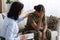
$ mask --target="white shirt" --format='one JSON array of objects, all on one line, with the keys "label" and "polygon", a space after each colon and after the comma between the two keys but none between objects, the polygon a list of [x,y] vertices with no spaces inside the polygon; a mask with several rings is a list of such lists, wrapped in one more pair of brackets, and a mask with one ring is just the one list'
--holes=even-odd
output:
[{"label": "white shirt", "polygon": [[6,40],[20,40],[20,34],[18,37],[18,32],[19,30],[17,22],[19,22],[23,20],[24,18],[23,17],[18,19],[17,21],[13,19],[6,17],[5,17],[2,29],[2,36],[5,37]]}]

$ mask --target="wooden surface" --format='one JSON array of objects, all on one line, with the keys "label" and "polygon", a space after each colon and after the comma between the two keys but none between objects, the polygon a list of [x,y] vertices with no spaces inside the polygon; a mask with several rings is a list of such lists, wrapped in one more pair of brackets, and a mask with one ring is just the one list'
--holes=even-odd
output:
[{"label": "wooden surface", "polygon": [[2,0],[0,0],[0,14],[2,11]]},{"label": "wooden surface", "polygon": [[5,1],[7,0],[0,0],[0,13],[5,12],[5,6],[6,2]]}]

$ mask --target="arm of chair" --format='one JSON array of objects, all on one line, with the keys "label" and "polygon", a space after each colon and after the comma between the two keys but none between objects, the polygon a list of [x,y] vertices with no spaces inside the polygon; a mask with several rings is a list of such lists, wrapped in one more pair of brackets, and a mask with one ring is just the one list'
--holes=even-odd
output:
[{"label": "arm of chair", "polygon": [[51,31],[51,40],[56,40],[58,35],[58,32],[56,31]]},{"label": "arm of chair", "polygon": [[56,40],[56,38],[58,34],[58,32],[57,31],[53,31],[49,29],[47,31],[47,35],[50,40]]}]

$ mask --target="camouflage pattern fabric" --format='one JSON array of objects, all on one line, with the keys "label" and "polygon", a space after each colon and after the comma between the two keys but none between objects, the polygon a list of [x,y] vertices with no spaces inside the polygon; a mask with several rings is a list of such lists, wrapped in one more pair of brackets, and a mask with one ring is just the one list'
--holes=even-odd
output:
[{"label": "camouflage pattern fabric", "polygon": [[39,22],[38,18],[40,17],[36,16],[35,15],[36,12],[34,12],[32,13],[28,16],[27,23],[23,32],[23,34],[28,33],[32,33],[30,32],[34,33],[34,40],[39,40],[40,36],[39,38],[40,35],[38,34],[40,33],[36,31],[31,25],[32,22],[33,24],[33,19],[37,25],[38,21]]},{"label": "camouflage pattern fabric", "polygon": [[[39,22],[38,18],[40,18],[34,14],[38,12],[34,12],[32,13],[28,16],[27,23],[22,33],[25,34],[30,33],[34,33],[34,40],[40,40],[40,31],[41,31],[42,33],[44,29],[43,27],[42,32],[41,30],[39,31],[37,32],[31,25],[32,22],[33,24],[33,19],[37,25],[38,21]],[[45,20],[43,16],[43,20],[41,21]]]}]

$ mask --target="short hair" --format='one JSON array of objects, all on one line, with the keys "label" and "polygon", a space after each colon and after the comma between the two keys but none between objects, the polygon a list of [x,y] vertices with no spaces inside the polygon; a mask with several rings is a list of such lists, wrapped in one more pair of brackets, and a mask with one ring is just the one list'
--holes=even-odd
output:
[{"label": "short hair", "polygon": [[13,2],[7,15],[8,18],[13,18],[11,19],[17,20],[19,16],[19,11],[23,9],[24,5],[20,2]]},{"label": "short hair", "polygon": [[39,4],[39,5],[34,6],[34,8],[37,12],[44,11],[45,11],[45,9],[43,5]]}]

